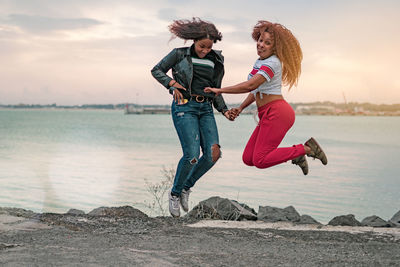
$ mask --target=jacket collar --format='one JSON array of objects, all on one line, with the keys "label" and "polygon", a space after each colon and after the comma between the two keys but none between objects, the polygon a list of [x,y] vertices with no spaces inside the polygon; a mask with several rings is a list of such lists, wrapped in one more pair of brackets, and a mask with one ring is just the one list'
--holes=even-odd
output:
[{"label": "jacket collar", "polygon": [[[222,57],[223,59],[222,55],[222,51],[220,50],[216,50],[212,49],[210,52],[210,53],[214,53],[214,54],[219,62],[223,62]],[[187,48],[185,54],[187,56],[191,56],[191,47],[195,46],[194,45],[193,43],[192,46],[188,47]]]}]

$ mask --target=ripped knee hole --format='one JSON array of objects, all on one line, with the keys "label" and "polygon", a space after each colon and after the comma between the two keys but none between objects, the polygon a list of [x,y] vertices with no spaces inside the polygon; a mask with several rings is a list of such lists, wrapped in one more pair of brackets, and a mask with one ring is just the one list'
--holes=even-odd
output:
[{"label": "ripped knee hole", "polygon": [[212,161],[215,162],[221,157],[221,153],[220,146],[219,144],[215,144],[211,146],[212,154]]}]

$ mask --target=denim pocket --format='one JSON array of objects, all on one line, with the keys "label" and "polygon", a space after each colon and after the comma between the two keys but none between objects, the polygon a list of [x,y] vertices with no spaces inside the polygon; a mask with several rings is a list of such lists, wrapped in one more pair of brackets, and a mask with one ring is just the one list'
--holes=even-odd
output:
[{"label": "denim pocket", "polygon": [[189,110],[190,109],[189,107],[190,101],[187,102],[183,104],[179,104],[173,100],[174,112],[176,114],[180,112],[185,112]]},{"label": "denim pocket", "polygon": [[183,101],[179,101],[174,103],[178,106],[182,106],[187,105],[189,101],[187,100],[189,99],[183,99]]}]

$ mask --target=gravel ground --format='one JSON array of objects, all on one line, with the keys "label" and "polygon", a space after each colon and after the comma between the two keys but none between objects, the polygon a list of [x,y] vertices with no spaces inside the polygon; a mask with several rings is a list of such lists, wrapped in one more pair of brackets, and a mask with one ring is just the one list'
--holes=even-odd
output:
[{"label": "gravel ground", "polygon": [[[18,209],[0,208],[0,266],[46,266],[50,265],[97,266],[130,266],[134,265],[147,266],[296,266],[400,266],[400,229],[388,228],[379,232],[337,229],[311,228],[284,227],[278,224],[270,225],[256,225],[252,222],[235,222],[231,224],[222,222],[189,220],[184,218],[158,217],[114,215],[99,216],[58,214],[36,214],[32,212]],[[253,223],[251,227],[243,226],[249,223]]]}]

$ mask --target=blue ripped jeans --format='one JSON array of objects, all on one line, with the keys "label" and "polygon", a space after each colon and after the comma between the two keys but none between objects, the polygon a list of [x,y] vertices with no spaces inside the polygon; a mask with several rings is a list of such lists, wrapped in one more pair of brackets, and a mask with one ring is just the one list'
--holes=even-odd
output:
[{"label": "blue ripped jeans", "polygon": [[[171,107],[173,122],[179,138],[183,152],[183,156],[180,160],[177,169],[172,190],[173,194],[180,195],[183,189],[189,189],[194,186],[197,180],[209,170],[215,163],[220,156],[218,132],[211,103],[207,102],[199,103],[195,101],[190,101],[182,105],[177,105],[174,101]],[[202,150],[202,155],[199,159],[200,153],[200,147]]]}]

